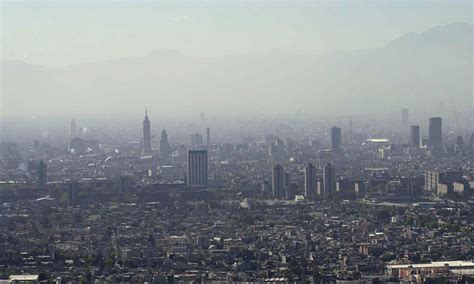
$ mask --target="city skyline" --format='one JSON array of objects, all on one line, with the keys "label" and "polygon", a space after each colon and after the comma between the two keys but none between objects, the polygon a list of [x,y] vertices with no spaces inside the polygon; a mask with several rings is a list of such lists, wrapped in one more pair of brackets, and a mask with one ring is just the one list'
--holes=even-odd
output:
[{"label": "city skyline", "polygon": [[448,0],[244,1],[160,1],[104,0],[81,1],[0,0],[0,261],[0,284],[28,283],[33,284],[187,283],[206,284],[234,283],[339,284],[474,283],[474,51],[473,0]]}]

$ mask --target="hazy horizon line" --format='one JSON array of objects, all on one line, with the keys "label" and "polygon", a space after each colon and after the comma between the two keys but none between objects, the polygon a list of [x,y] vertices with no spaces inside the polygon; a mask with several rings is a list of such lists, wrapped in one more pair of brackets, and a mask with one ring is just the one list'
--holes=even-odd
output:
[{"label": "hazy horizon line", "polygon": [[181,49],[170,49],[166,48],[160,49],[153,49],[146,53],[144,53],[127,56],[84,61],[83,62],[47,65],[31,62],[21,59],[9,58],[3,59],[0,51],[0,62],[1,64],[10,62],[26,64],[32,66],[47,68],[62,68],[78,66],[99,63],[104,63],[112,61],[117,61],[131,59],[141,58],[160,53],[171,53],[188,58],[205,59],[210,59],[240,56],[256,55],[275,52],[276,53],[286,53],[298,56],[321,56],[339,52],[347,52],[368,50],[384,48],[394,41],[408,34],[413,34],[420,35],[433,29],[443,27],[454,25],[468,25],[472,28],[474,28],[474,24],[473,23],[457,21],[435,25],[422,31],[407,31],[395,37],[382,45],[363,48],[343,49],[345,48],[330,49],[323,51],[305,52],[296,49],[276,47],[274,48],[258,50],[253,52],[234,53],[210,55],[201,55],[191,54]]}]

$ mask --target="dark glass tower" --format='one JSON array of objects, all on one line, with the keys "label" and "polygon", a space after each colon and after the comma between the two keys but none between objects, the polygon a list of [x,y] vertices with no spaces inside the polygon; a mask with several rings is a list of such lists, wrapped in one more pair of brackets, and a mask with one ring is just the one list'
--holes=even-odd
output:
[{"label": "dark glass tower", "polygon": [[40,161],[38,164],[37,175],[37,183],[40,188],[42,188],[46,187],[47,181],[47,167],[45,162],[44,161]]},{"label": "dark glass tower", "polygon": [[341,128],[335,126],[331,128],[331,147],[332,151],[337,151],[341,150],[342,138],[342,132]]},{"label": "dark glass tower", "polygon": [[323,187],[324,191],[323,195],[327,197],[333,195],[336,190],[335,170],[334,167],[331,163],[328,163],[323,169]]},{"label": "dark glass tower", "polygon": [[412,125],[410,129],[410,146],[414,148],[419,148],[420,146],[420,129],[418,125]]},{"label": "dark glass tower", "polygon": [[272,185],[273,197],[276,199],[282,199],[286,197],[284,179],[285,181],[285,175],[283,167],[280,165],[276,165],[272,170]]},{"label": "dark glass tower", "polygon": [[429,120],[429,144],[430,148],[436,152],[438,152],[442,151],[442,118],[440,117],[431,117]]},{"label": "dark glass tower", "polygon": [[315,166],[311,163],[309,163],[307,167],[306,165],[304,178],[305,186],[305,198],[310,200],[315,198],[316,194],[316,170]]}]

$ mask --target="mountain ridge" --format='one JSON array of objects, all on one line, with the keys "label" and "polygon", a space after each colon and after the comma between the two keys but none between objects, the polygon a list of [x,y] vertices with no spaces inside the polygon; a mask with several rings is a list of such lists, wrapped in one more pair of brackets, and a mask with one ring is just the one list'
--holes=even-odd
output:
[{"label": "mountain ridge", "polygon": [[394,108],[407,105],[420,106],[431,100],[434,104],[444,101],[464,106],[469,104],[472,73],[472,24],[456,24],[434,27],[422,33],[404,34],[382,47],[349,51],[336,51],[324,54],[310,55],[279,51],[240,55],[233,55],[210,58],[191,57],[175,51],[155,51],[143,56],[109,60],[59,67],[47,67],[14,61],[2,62],[2,101],[7,113],[40,113],[54,107],[57,112],[69,113],[75,111],[83,113],[94,113],[107,107],[111,111],[121,112],[130,108],[141,108],[145,103],[159,105],[163,110],[176,111],[187,111],[193,109],[247,111],[266,109],[282,111],[286,108],[315,110],[322,113],[326,111],[348,112],[348,106],[365,112],[389,105]]}]

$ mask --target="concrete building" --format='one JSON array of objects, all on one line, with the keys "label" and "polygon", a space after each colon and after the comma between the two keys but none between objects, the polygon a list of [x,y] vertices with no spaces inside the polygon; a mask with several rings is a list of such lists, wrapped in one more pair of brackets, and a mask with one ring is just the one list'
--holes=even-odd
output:
[{"label": "concrete building", "polygon": [[188,167],[187,184],[190,186],[208,186],[208,161],[207,150],[188,150]]},{"label": "concrete building", "polygon": [[169,157],[172,152],[171,146],[170,145],[168,141],[168,136],[166,130],[162,130],[161,136],[160,139],[160,150],[159,148],[161,158],[169,158]]}]

